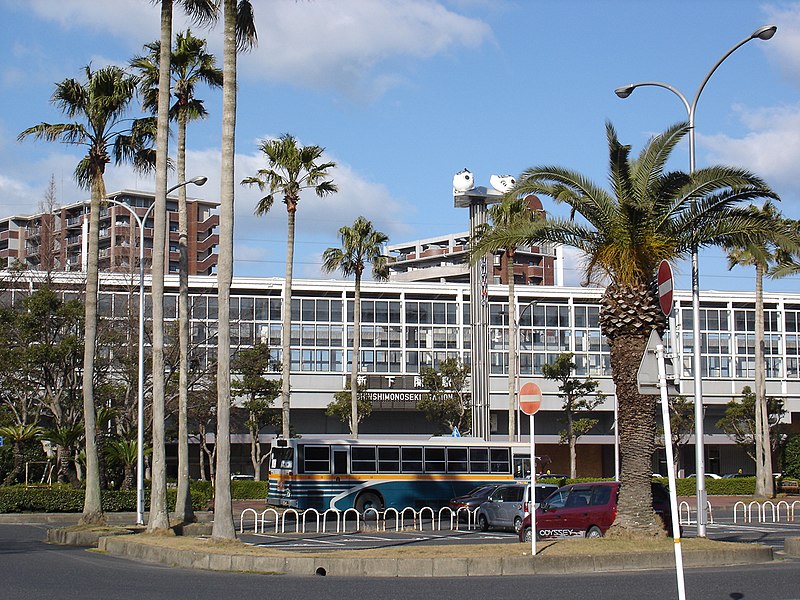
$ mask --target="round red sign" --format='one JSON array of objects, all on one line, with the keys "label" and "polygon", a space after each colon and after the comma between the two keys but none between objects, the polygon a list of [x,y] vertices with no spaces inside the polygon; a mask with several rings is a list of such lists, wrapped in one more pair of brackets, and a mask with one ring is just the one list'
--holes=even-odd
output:
[{"label": "round red sign", "polygon": [[673,277],[672,270],[668,262],[665,260],[660,263],[657,278],[659,302],[662,311],[667,318],[671,313],[673,308]]},{"label": "round red sign", "polygon": [[521,387],[519,395],[520,408],[525,414],[530,415],[535,414],[539,409],[541,405],[542,397],[541,391],[538,385],[532,382],[528,382]]}]

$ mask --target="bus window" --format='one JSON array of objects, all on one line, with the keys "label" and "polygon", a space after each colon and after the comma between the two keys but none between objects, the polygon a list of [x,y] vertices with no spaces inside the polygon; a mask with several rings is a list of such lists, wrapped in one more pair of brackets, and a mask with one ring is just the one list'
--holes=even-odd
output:
[{"label": "bus window", "polygon": [[530,459],[527,457],[515,456],[513,460],[514,464],[514,477],[517,479],[530,478]]},{"label": "bus window", "polygon": [[445,456],[445,448],[441,447],[425,447],[425,472],[430,473],[444,473],[446,469]]},{"label": "bus window", "polygon": [[317,446],[307,445],[305,446],[299,446],[300,456],[300,462],[303,469],[299,472],[312,473],[330,473],[330,461],[329,446]]},{"label": "bus window", "polygon": [[490,466],[492,473],[511,473],[510,456],[510,450],[507,448],[493,448],[490,450],[491,460]]},{"label": "bus window", "polygon": [[333,448],[333,458],[334,474],[340,475],[348,473],[348,454],[346,448]]},{"label": "bus window", "polygon": [[468,472],[468,462],[467,458],[468,452],[468,448],[447,448],[447,473],[464,473]]},{"label": "bus window", "polygon": [[474,473],[489,473],[489,453],[487,448],[469,448],[470,460],[470,470]]},{"label": "bus window", "polygon": [[351,450],[351,467],[353,473],[372,473],[376,472],[376,448],[373,446],[353,446]]},{"label": "bus window", "polygon": [[423,471],[423,449],[420,447],[403,447],[401,450],[401,461],[402,471],[405,473],[419,473]]},{"label": "bus window", "polygon": [[398,473],[400,470],[400,451],[399,447],[388,447],[382,446],[378,448],[378,471],[382,473]]},{"label": "bus window", "polygon": [[286,469],[291,470],[293,467],[293,448],[287,447],[274,447],[272,450],[272,454],[271,469]]}]

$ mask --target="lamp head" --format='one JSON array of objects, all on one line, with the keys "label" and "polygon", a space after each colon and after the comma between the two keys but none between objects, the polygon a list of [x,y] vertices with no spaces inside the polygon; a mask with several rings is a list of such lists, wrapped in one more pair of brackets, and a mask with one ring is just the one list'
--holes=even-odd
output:
[{"label": "lamp head", "polygon": [[463,193],[474,188],[474,178],[471,172],[466,169],[464,169],[454,175],[453,180],[453,187],[454,193]]},{"label": "lamp head", "polygon": [[497,191],[504,193],[508,192],[516,183],[516,181],[514,177],[510,175],[492,175],[490,178],[490,185]]},{"label": "lamp head", "polygon": [[628,85],[619,87],[615,90],[615,94],[619,97],[623,99],[629,97],[636,87],[635,85],[630,84]]},{"label": "lamp head", "polygon": [[191,183],[198,186],[203,186],[207,181],[207,177],[203,176],[197,176],[187,181],[187,183]]},{"label": "lamp head", "polygon": [[773,25],[766,25],[761,27],[754,31],[751,35],[751,39],[756,38],[763,40],[768,40],[773,37],[777,30],[777,26]]}]

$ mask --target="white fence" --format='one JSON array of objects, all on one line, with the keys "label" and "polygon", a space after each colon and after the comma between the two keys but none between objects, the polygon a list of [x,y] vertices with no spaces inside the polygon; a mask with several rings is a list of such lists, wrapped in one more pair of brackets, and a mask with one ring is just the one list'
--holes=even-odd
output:
[{"label": "white fence", "polygon": [[[697,523],[696,518],[692,519],[692,512],[691,507],[687,501],[680,501],[678,509],[680,525],[693,525]],[[707,500],[706,505],[707,522],[713,524],[714,522],[713,509],[711,502]],[[695,518],[696,516],[696,510],[695,512]]]},{"label": "white fence", "polygon": [[768,500],[761,502],[753,500],[747,504],[742,501],[737,502],[733,508],[733,517],[734,523],[738,523],[739,510],[741,506],[741,514],[742,522],[749,523],[754,521],[753,516],[753,511],[755,508],[756,518],[756,522],[763,523],[769,522],[776,523],[781,521],[781,515],[784,515],[786,522],[795,522],[795,507],[800,504],[800,500],[796,500],[789,504],[786,500],[781,500],[776,503]]},{"label": "white fence", "polygon": [[[268,529],[274,533],[304,533],[308,532],[323,533],[330,531],[335,523],[335,533],[347,532],[349,526],[353,524],[353,531],[359,531],[361,524],[379,531],[390,529],[397,531],[410,527],[422,531],[427,523],[432,530],[459,530],[463,527],[468,530],[475,528],[475,512],[463,506],[456,511],[446,507],[436,510],[430,507],[418,509],[407,507],[402,509],[388,508],[381,512],[373,508],[368,508],[363,515],[353,508],[342,511],[331,509],[320,512],[313,508],[300,511],[291,507],[280,512],[273,508],[268,508],[259,513],[255,508],[245,508],[240,515],[240,534],[245,532],[245,522],[249,525],[252,519],[253,533],[267,533]],[[466,524],[461,519],[465,518]]]}]

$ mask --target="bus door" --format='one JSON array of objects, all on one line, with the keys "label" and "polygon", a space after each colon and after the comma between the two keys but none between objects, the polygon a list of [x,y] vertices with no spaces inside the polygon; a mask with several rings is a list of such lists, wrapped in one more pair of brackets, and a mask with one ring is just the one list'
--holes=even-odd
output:
[{"label": "bus door", "polygon": [[335,446],[332,448],[333,454],[333,474],[338,481],[341,475],[346,475],[349,473],[348,464],[348,450],[346,446]]}]

